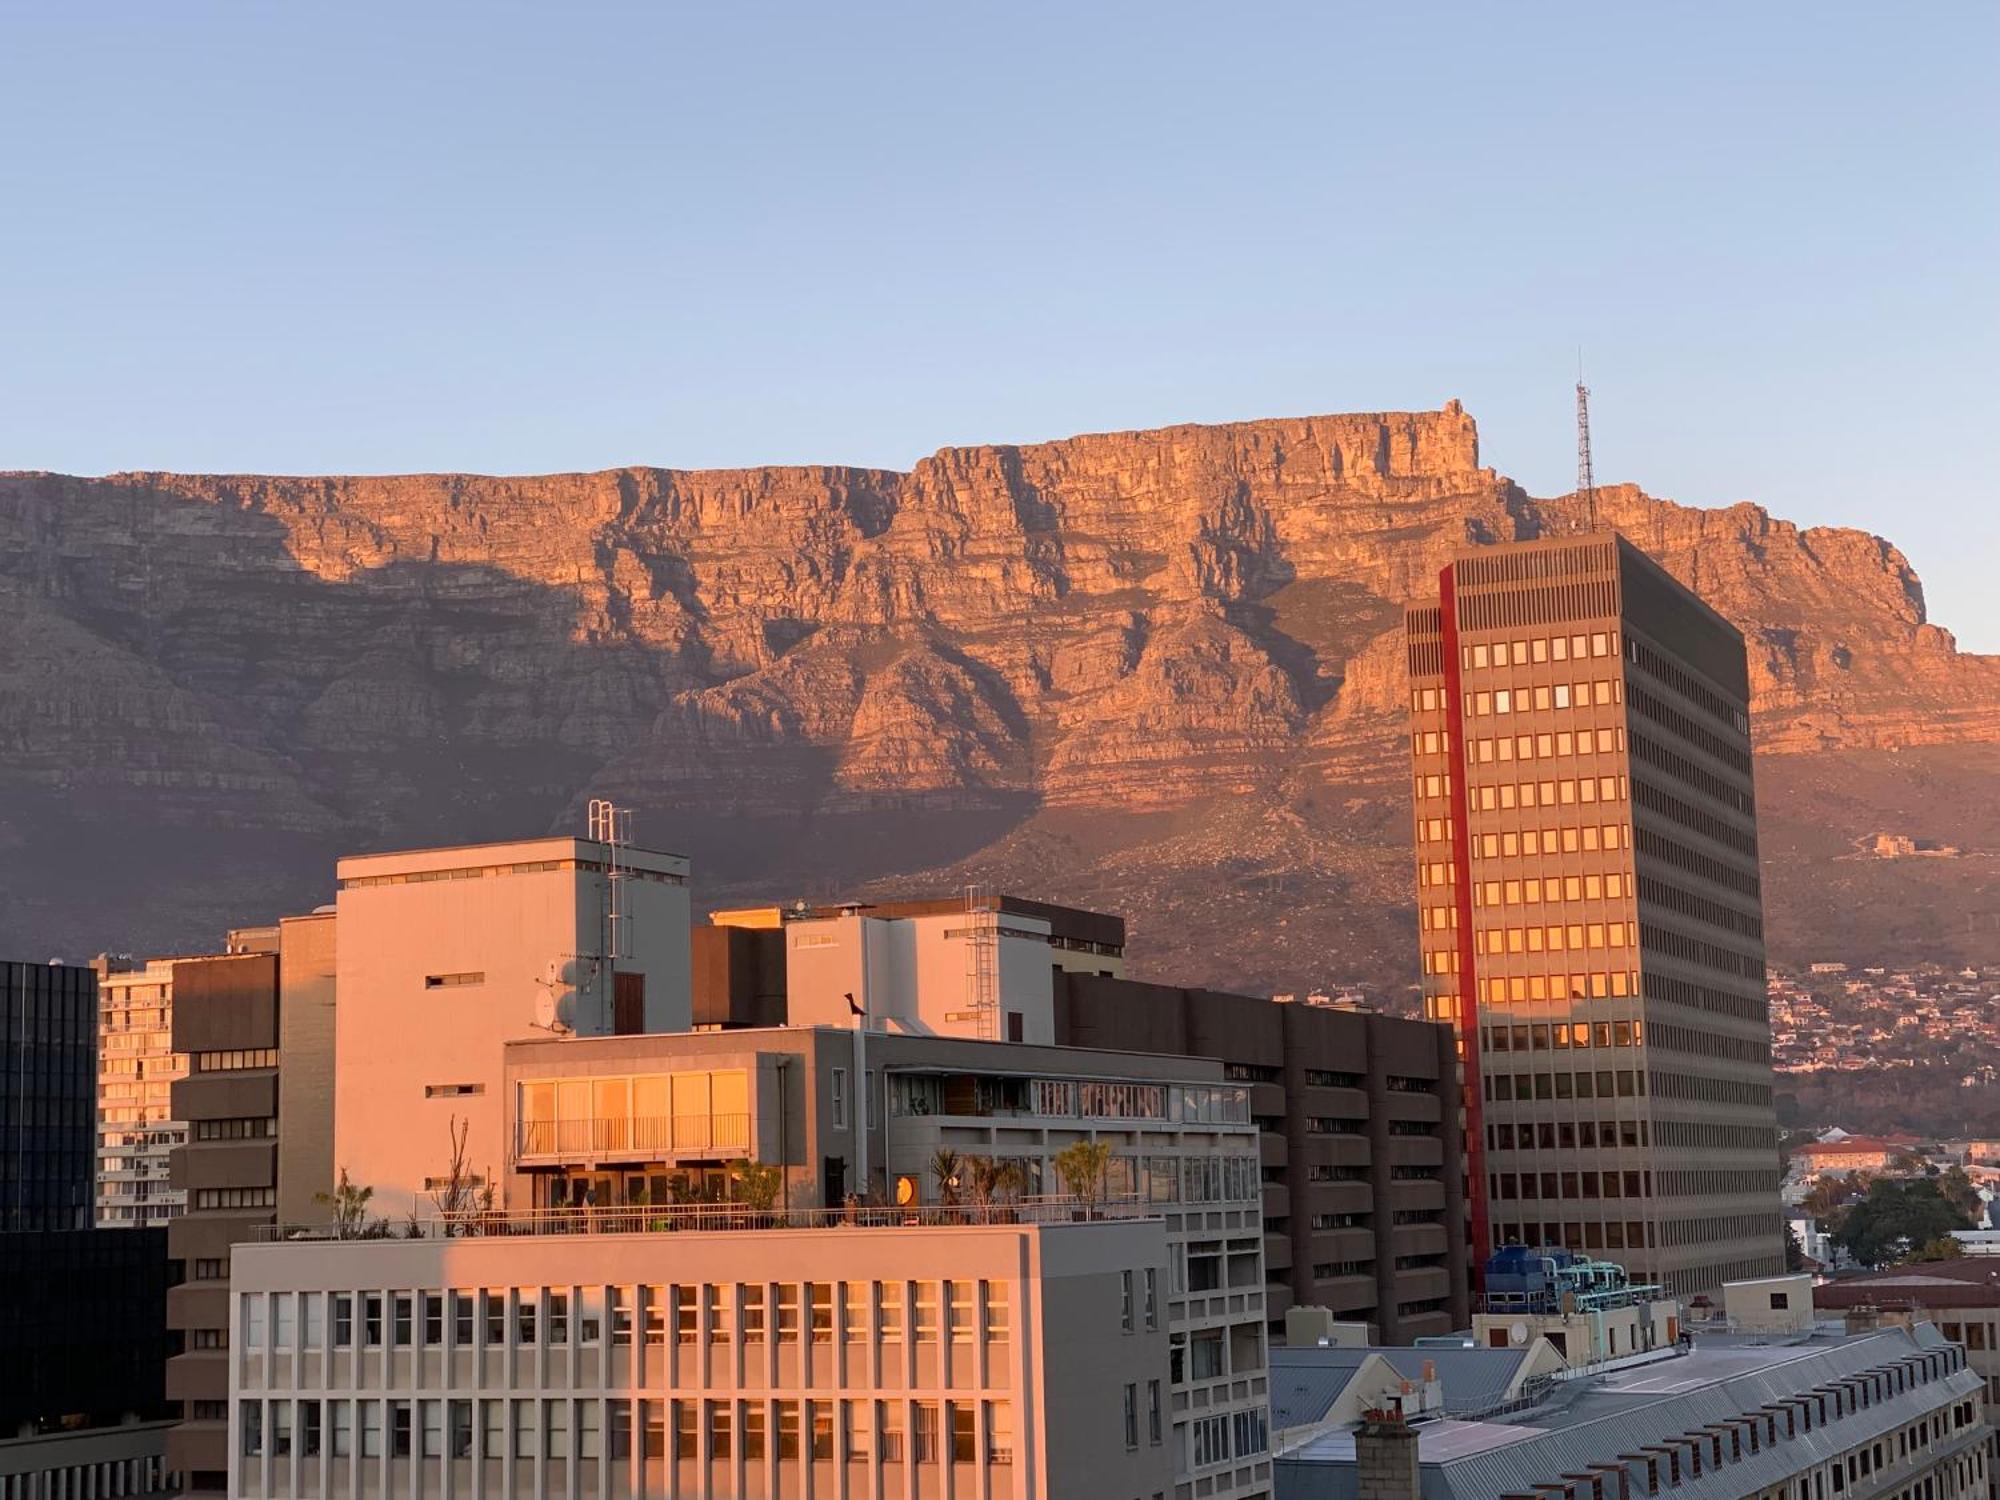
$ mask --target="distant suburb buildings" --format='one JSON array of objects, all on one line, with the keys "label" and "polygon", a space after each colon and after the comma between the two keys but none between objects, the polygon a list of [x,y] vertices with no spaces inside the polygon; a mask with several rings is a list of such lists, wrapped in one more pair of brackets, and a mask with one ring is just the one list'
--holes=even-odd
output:
[{"label": "distant suburb buildings", "polygon": [[1783,1269],[1746,666],[1741,635],[1619,535],[1594,533],[1468,550],[1440,574],[1440,598],[1407,608],[1418,900],[1426,1013],[1459,1027],[1465,1063],[1475,1238],[1482,1243],[1554,1244],[1603,1254],[1681,1296]]}]

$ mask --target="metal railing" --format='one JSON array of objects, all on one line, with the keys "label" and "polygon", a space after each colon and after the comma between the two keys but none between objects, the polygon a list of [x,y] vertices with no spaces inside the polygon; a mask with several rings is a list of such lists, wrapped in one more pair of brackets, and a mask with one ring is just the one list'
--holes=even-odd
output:
[{"label": "metal railing", "polygon": [[980,1204],[889,1206],[861,1205],[849,1208],[762,1208],[738,1203],[643,1206],[571,1207],[510,1211],[474,1211],[455,1216],[432,1215],[401,1221],[373,1220],[344,1235],[328,1225],[279,1224],[258,1226],[255,1239],[261,1242],[320,1243],[342,1240],[393,1242],[416,1239],[534,1237],[588,1235],[735,1232],[786,1229],[845,1229],[1063,1224],[1160,1218],[1157,1206],[1131,1196],[1089,1203],[1067,1195],[1049,1195]]},{"label": "metal railing", "polygon": [[516,1160],[548,1158],[569,1160],[598,1159],[616,1155],[657,1156],[690,1153],[743,1155],[751,1149],[751,1119],[747,1113],[702,1115],[603,1117],[572,1120],[524,1120],[518,1125]]}]

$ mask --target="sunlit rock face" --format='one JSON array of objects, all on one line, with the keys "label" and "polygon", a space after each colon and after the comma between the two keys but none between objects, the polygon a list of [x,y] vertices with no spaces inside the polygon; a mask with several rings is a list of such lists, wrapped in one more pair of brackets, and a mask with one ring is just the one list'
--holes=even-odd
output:
[{"label": "sunlit rock face", "polygon": [[[1577,528],[1577,501],[1535,499],[1481,462],[1474,420],[1452,402],[1441,411],[1306,417],[939,451],[907,473],[825,467],[699,472],[641,469],[533,477],[0,476],[0,855],[0,939],[13,948],[187,946],[223,926],[325,898],[332,852],[566,828],[587,795],[612,795],[639,808],[642,838],[696,855],[699,896],[807,894],[983,873],[1132,911],[1138,946],[1209,982],[1307,984],[1342,973],[1393,986],[1408,960],[1400,603],[1425,591],[1455,548]],[[1856,530],[1800,529],[1751,505],[1696,510],[1621,485],[1599,492],[1599,512],[1745,631],[1772,816],[1843,826],[1784,760],[1951,746],[1953,766],[2000,741],[2000,660],[1965,655],[1925,616],[1920,583],[1893,545]]]}]

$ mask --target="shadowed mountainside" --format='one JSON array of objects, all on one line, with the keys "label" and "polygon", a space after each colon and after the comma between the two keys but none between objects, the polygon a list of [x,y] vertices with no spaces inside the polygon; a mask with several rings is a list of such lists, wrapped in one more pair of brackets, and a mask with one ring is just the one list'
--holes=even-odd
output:
[{"label": "shadowed mountainside", "polygon": [[[327,900],[334,853],[576,827],[585,797],[607,794],[638,808],[641,840],[693,854],[702,902],[986,880],[1127,910],[1140,958],[1165,976],[1254,988],[1405,984],[1411,951],[1399,609],[1459,546],[1574,529],[1574,500],[1533,498],[1480,461],[1475,423],[1453,403],[1438,412],[1296,418],[939,451],[907,473],[827,467],[695,472],[641,469],[530,478],[0,475],[0,953],[155,951],[208,945],[222,927]],[[1925,616],[1920,583],[1893,545],[1859,531],[1795,528],[1752,505],[1689,509],[1624,486],[1600,492],[1600,513],[1745,629],[1755,688],[1774,956],[1992,953],[1992,819],[1967,833],[2000,768],[2000,659],[1965,655]],[[1827,881],[1824,847],[1881,830],[1950,840],[1968,860],[1845,865]]]}]

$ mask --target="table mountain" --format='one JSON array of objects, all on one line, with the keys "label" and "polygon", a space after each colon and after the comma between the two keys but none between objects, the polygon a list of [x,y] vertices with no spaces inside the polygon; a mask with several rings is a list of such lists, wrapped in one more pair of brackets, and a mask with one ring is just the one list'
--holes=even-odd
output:
[{"label": "table mountain", "polygon": [[[0,952],[150,951],[208,944],[220,927],[326,899],[335,852],[576,828],[588,795],[632,803],[642,841],[694,854],[702,901],[996,882],[1127,910],[1139,955],[1163,975],[1254,988],[1406,984],[1411,951],[1399,609],[1458,547],[1576,529],[1576,497],[1536,498],[1481,462],[1475,421],[1453,401],[1440,411],[1303,417],[942,450],[906,473],[841,467],[321,478],[215,475],[0,475],[0,917]],[[2000,741],[2000,659],[1964,654],[1926,615],[1918,578],[1890,542],[1853,530],[1796,527],[1751,504],[1693,509],[1620,485],[1599,492],[1599,512],[1745,630],[1755,687],[1776,955],[1884,954],[1901,947],[1992,952],[1991,817]],[[1825,874],[1853,837],[1886,830],[1963,847],[1966,861],[1848,862]]]}]

